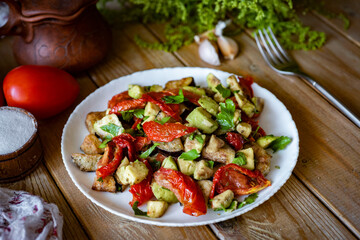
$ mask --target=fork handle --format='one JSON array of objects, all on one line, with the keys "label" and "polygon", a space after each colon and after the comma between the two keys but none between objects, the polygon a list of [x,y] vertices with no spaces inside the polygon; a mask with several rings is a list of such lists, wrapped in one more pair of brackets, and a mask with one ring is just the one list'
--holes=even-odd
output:
[{"label": "fork handle", "polygon": [[360,122],[359,118],[354,115],[349,109],[340,102],[330,93],[318,83],[315,81],[310,77],[304,74],[298,74],[307,81],[315,88],[324,96],[340,111],[351,120],[354,124],[360,128]]}]

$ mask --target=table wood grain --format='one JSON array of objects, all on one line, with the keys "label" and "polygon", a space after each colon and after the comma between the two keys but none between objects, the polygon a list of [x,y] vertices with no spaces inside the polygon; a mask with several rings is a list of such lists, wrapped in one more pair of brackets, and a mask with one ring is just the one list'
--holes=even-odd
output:
[{"label": "table wood grain", "polygon": [[[163,25],[133,23],[113,28],[113,40],[112,49],[104,61],[88,71],[74,75],[81,86],[81,92],[75,103],[61,114],[39,122],[40,137],[44,147],[44,158],[37,170],[24,179],[10,184],[1,184],[1,187],[28,191],[58,205],[64,217],[63,239],[240,239],[360,239],[360,130],[310,86],[298,78],[278,75],[265,64],[249,31],[234,37],[240,47],[240,52],[236,59],[229,61],[223,61],[221,66],[215,68],[201,61],[197,53],[198,49],[195,43],[185,47],[174,53],[144,49],[136,45],[133,39],[137,33],[149,41],[160,42],[164,40]],[[87,96],[99,87],[114,79],[134,72],[148,69],[179,66],[210,67],[242,75],[252,75],[257,83],[271,91],[282,101],[292,114],[300,135],[300,155],[293,174],[287,182],[272,198],[253,210],[236,218],[219,223],[206,226],[179,228],[160,227],[133,222],[110,213],[94,204],[79,191],[70,178],[62,161],[60,145],[63,127],[74,108]],[[291,52],[303,69],[318,81],[360,117],[360,25],[359,18],[360,4],[355,0],[342,1],[328,0],[326,6],[329,10],[345,12],[353,23],[347,31],[342,28],[342,23],[335,19],[328,19],[313,12],[301,18],[306,24],[327,33],[328,39],[324,47],[315,51],[297,51]],[[0,40],[0,78],[17,65],[11,51],[11,36]]]}]

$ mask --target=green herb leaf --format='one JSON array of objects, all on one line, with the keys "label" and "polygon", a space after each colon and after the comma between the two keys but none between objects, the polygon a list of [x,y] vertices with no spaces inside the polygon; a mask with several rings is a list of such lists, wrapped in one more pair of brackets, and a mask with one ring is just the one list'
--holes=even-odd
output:
[{"label": "green herb leaf", "polygon": [[292,141],[291,138],[284,136],[282,136],[278,138],[271,143],[269,147],[270,148],[275,152],[279,151],[277,150],[281,150],[283,149]]},{"label": "green herb leaf", "polygon": [[232,163],[236,164],[240,166],[246,165],[247,164],[247,160],[245,154],[242,152],[238,152],[237,151],[236,156],[232,161]]},{"label": "green herb leaf", "polygon": [[122,185],[117,185],[117,191],[122,191]]},{"label": "green herb leaf", "polygon": [[238,201],[234,200],[233,200],[228,208],[225,209],[225,212],[231,212],[237,209],[238,203]]},{"label": "green herb leaf", "polygon": [[121,127],[116,125],[112,123],[109,123],[109,124],[99,127],[106,132],[107,132],[114,136],[117,136],[119,131],[121,128]]},{"label": "green herb leaf", "polygon": [[194,160],[199,157],[200,157],[200,155],[197,151],[196,149],[193,149],[187,152],[182,153],[179,157],[180,158],[182,158],[184,160]]},{"label": "green herb leaf", "polygon": [[103,181],[102,177],[101,177],[96,180],[99,182],[103,182]]},{"label": "green herb leaf", "polygon": [[195,132],[194,134],[194,132],[190,134],[189,139],[192,140],[194,139]]},{"label": "green herb leaf", "polygon": [[127,122],[131,121],[132,119],[134,114],[134,110],[130,110],[128,111],[122,111],[120,112],[123,120]]},{"label": "green herb leaf", "polygon": [[241,208],[246,205],[249,204],[253,203],[256,199],[257,199],[258,195],[257,193],[254,193],[250,195],[244,199],[244,201],[239,204],[238,208]]},{"label": "green herb leaf", "polygon": [[160,123],[162,125],[166,123],[171,117],[167,116],[169,117],[165,117],[163,118],[159,121],[160,120],[155,120],[155,122]]},{"label": "green herb leaf", "polygon": [[203,140],[202,135],[195,135],[195,139],[200,143],[203,144],[204,142],[204,138]]},{"label": "green herb leaf", "polygon": [[276,165],[275,168],[277,169],[281,169],[279,168],[281,167]]},{"label": "green herb leaf", "polygon": [[112,137],[108,136],[106,136],[102,143],[99,145],[99,148],[105,148],[107,143],[111,141],[112,139]]},{"label": "green herb leaf", "polygon": [[154,143],[153,146],[152,146],[147,150],[140,155],[140,158],[144,159],[148,157],[154,150],[156,147],[160,145],[160,143]]},{"label": "green herb leaf", "polygon": [[148,216],[146,212],[143,211],[138,208],[138,203],[140,202],[136,201],[133,205],[132,208],[134,212],[135,215],[140,216]]},{"label": "green herb leaf", "polygon": [[207,161],[208,165],[212,170],[214,166],[214,161]]},{"label": "green herb leaf", "polygon": [[223,87],[222,84],[218,84],[216,87],[217,91],[221,94],[223,98],[227,98],[230,97],[231,93],[231,90]]},{"label": "green herb leaf", "polygon": [[261,126],[257,126],[257,127],[252,136],[253,137],[256,135],[260,127]]},{"label": "green herb leaf", "polygon": [[216,117],[217,119],[217,121],[221,127],[221,129],[226,130],[233,128],[234,128],[234,121],[233,121],[235,109],[235,105],[233,101],[229,99],[226,99],[225,103],[220,103],[220,107],[221,109],[220,113],[218,113]]},{"label": "green herb leaf", "polygon": [[144,109],[135,109],[134,112],[135,117],[140,118],[140,119],[144,118]]},{"label": "green herb leaf", "polygon": [[143,129],[141,124],[138,124],[137,127],[138,132],[139,130],[139,134],[136,135],[140,136],[144,136],[145,134],[144,130]]},{"label": "green herb leaf", "polygon": [[165,103],[170,104],[179,104],[187,100],[184,96],[183,93],[182,89],[179,89],[179,95],[175,96],[166,96],[162,98],[165,102]]}]

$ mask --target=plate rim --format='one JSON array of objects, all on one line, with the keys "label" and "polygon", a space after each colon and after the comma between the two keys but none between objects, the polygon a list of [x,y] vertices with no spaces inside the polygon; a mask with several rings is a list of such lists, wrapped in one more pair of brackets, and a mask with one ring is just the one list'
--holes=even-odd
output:
[{"label": "plate rim", "polygon": [[206,220],[197,222],[184,223],[166,222],[154,221],[149,218],[138,216],[132,216],[113,210],[95,199],[84,190],[82,188],[70,171],[64,150],[64,144],[66,131],[71,119],[77,111],[87,100],[89,98],[106,86],[114,84],[124,78],[132,78],[132,77],[145,72],[160,72],[169,70],[171,71],[185,69],[192,69],[196,72],[198,70],[212,72],[215,76],[217,71],[223,74],[232,74],[239,76],[239,75],[216,69],[197,67],[166,67],[164,68],[156,68],[133,72],[133,73],[116,78],[96,89],[87,96],[77,105],[68,118],[64,126],[61,137],[61,151],[63,163],[65,166],[67,173],[75,185],[85,197],[98,206],[116,215],[133,221],[157,226],[180,227],[201,226],[220,222],[237,217],[259,206],[268,200],[278,192],[290,178],[298,160],[300,147],[299,144],[299,135],[298,130],[290,112],[286,107],[284,103],[277,98],[272,92],[254,82],[254,84],[271,94],[279,102],[289,115],[291,121],[289,123],[294,126],[295,134],[292,140],[296,145],[296,150],[293,154],[296,158],[292,165],[288,167],[292,170],[279,181],[277,188],[271,193],[267,195],[259,201],[252,203],[248,208],[238,212],[238,215],[235,211],[233,214],[226,215],[226,214],[219,216],[219,218]]}]

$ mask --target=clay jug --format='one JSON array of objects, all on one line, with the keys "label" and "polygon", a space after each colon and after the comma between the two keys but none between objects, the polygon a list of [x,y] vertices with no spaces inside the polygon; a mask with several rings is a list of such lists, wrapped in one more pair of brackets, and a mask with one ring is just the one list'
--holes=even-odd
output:
[{"label": "clay jug", "polygon": [[19,64],[46,65],[52,66],[72,72],[78,72],[87,69],[102,60],[105,56],[111,45],[111,31],[108,25],[96,8],[96,1],[90,0],[0,0],[0,4],[8,8],[8,15],[6,23],[2,26],[0,24],[0,35],[15,35],[13,45],[13,49],[14,55]]}]

